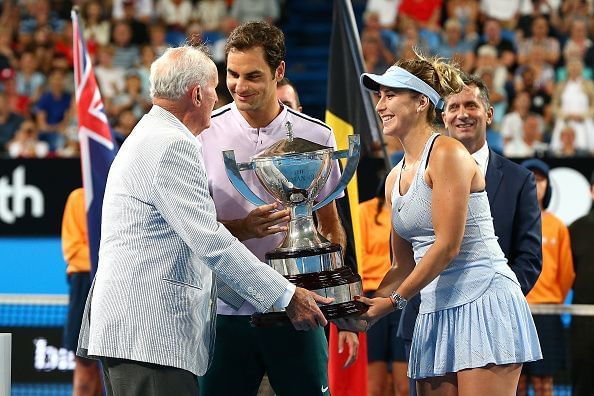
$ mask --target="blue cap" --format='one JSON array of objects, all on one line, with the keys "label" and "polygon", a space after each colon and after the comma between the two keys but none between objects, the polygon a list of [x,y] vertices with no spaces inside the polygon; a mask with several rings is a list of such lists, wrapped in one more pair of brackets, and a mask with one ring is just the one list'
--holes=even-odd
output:
[{"label": "blue cap", "polygon": [[375,92],[379,91],[379,86],[385,86],[391,88],[400,88],[409,89],[427,96],[438,110],[442,110],[444,106],[444,102],[440,95],[428,84],[416,76],[401,67],[393,66],[386,70],[385,74],[379,75],[368,73],[363,73],[360,78],[360,82],[363,87],[367,89]]},{"label": "blue cap", "polygon": [[541,160],[537,159],[529,159],[522,162],[521,165],[526,168],[531,170],[535,170],[540,172],[545,176],[548,178],[550,168],[546,163]]},{"label": "blue cap", "polygon": [[547,180],[547,185],[543,199],[543,205],[544,209],[547,209],[550,203],[552,196],[552,188],[551,181],[549,175],[550,168],[544,161],[537,159],[529,159],[522,162],[521,165],[526,168],[530,170],[539,172],[543,174]]}]

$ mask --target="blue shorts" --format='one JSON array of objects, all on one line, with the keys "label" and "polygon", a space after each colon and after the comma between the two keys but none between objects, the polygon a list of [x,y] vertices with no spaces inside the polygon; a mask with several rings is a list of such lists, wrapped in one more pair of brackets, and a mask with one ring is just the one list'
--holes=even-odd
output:
[{"label": "blue shorts", "polygon": [[[368,362],[382,361],[385,362],[406,362],[405,348],[403,339],[396,336],[402,311],[397,310],[381,319],[370,328],[367,332]],[[366,293],[369,298],[374,293]]]},{"label": "blue shorts", "polygon": [[76,351],[77,347],[80,329],[86,301],[91,285],[90,272],[79,272],[68,275],[69,291],[69,302],[66,322],[64,327],[63,342],[63,347],[70,351]]}]

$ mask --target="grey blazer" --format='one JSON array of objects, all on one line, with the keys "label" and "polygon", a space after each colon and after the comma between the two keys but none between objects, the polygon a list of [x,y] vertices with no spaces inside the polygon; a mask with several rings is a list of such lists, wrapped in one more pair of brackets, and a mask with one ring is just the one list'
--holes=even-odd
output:
[{"label": "grey blazer", "polygon": [[141,120],[121,148],[110,169],[103,203],[102,230],[98,270],[86,303],[77,354],[84,357],[112,357],[140,361],[185,369],[197,375],[205,374],[213,346],[216,294],[211,270],[223,281],[262,312],[271,307],[287,289],[288,281],[267,265],[261,262],[217,221],[215,207],[208,190],[207,177],[202,161],[200,144],[174,115],[155,105]]}]

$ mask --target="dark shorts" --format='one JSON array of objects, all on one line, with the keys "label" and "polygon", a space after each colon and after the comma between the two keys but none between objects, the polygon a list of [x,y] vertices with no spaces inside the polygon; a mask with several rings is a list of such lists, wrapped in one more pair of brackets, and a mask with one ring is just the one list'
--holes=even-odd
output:
[{"label": "dark shorts", "polygon": [[323,327],[309,331],[297,331],[291,325],[267,328],[254,328],[249,325],[250,316],[237,316],[217,315],[215,346],[212,363],[206,374],[199,378],[201,396],[256,395],[264,373],[268,375],[269,381],[276,394],[284,396],[303,396],[328,395],[327,367],[328,363],[328,346]]},{"label": "dark shorts", "polygon": [[63,347],[71,351],[76,351],[77,347],[79,334],[85,305],[91,284],[90,272],[80,272],[68,275],[69,291],[69,302],[66,322],[64,327],[63,342]]},{"label": "dark shorts", "polygon": [[533,315],[535,325],[537,330],[543,357],[543,359],[537,361],[524,363],[523,368],[523,374],[544,377],[553,375],[566,367],[566,353],[563,324],[559,315]]},{"label": "dark shorts", "polygon": [[[382,361],[387,362],[406,362],[404,340],[396,335],[398,328],[402,310],[397,310],[381,319],[367,331],[368,362]],[[366,293],[369,298],[374,293]]]}]

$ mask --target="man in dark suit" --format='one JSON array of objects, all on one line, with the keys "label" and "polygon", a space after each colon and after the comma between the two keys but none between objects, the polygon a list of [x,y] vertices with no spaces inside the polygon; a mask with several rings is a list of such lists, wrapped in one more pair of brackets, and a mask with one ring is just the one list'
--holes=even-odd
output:
[{"label": "man in dark suit", "polygon": [[[460,141],[468,150],[474,158],[486,177],[486,188],[493,218],[495,233],[509,264],[519,280],[524,296],[530,291],[540,275],[542,263],[541,228],[540,211],[536,196],[536,188],[534,176],[524,168],[490,150],[486,142],[486,129],[493,119],[493,108],[490,104],[488,89],[482,81],[472,76],[464,75],[463,79],[467,87],[460,93],[447,97],[442,117],[449,135]],[[407,344],[407,354],[410,350],[410,345],[420,302],[418,294],[407,305],[402,314],[397,336],[404,338]],[[416,394],[415,385],[411,384],[410,395]]]}]

